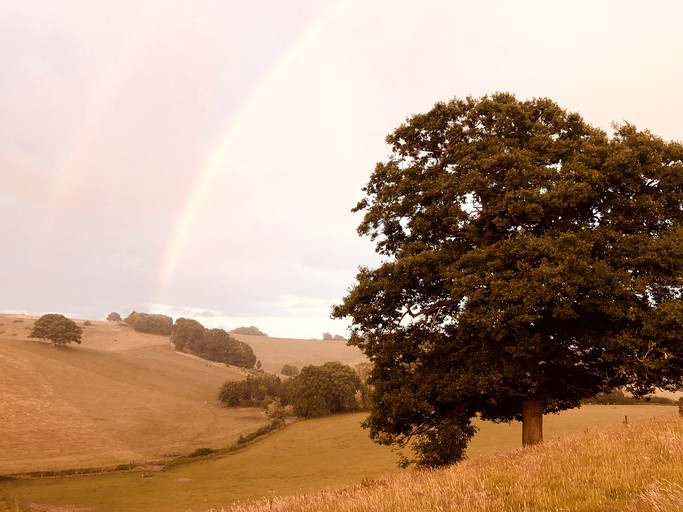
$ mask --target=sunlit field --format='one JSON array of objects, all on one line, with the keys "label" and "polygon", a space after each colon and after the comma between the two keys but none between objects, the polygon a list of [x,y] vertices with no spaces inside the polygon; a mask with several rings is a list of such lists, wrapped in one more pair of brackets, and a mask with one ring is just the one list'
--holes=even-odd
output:
[{"label": "sunlit field", "polygon": [[[223,381],[244,378],[245,371],[174,352],[167,337],[141,334],[120,323],[91,321],[84,329],[83,344],[59,350],[44,342],[27,338],[35,317],[1,315],[0,320],[0,383],[3,417],[0,426],[0,476],[0,510],[38,510],[65,512],[140,510],[151,511],[190,511],[218,510],[259,499],[329,491],[368,484],[390,475],[408,474],[414,479],[413,471],[397,469],[398,454],[371,442],[361,425],[365,412],[296,422],[237,450],[182,464],[173,464],[175,458],[199,448],[219,449],[234,446],[238,437],[265,425],[266,417],[256,408],[223,408],[215,398]],[[550,445],[573,434],[589,438],[610,424],[629,429],[645,418],[671,415],[674,407],[643,405],[635,406],[590,406],[545,417],[545,440]],[[357,350],[337,342],[263,338],[254,341],[254,350],[267,369],[287,364],[299,365],[324,363],[325,351],[350,365],[359,360]],[[467,451],[471,463],[498,453],[515,453],[520,447],[521,425],[475,422],[480,429]],[[26,472],[107,468],[132,462],[134,470],[89,475],[29,479]]]},{"label": "sunlit field", "polygon": [[[84,328],[82,344],[59,349],[44,341],[27,338],[36,317],[20,315],[0,315],[0,403],[2,409],[0,463],[0,474],[143,463],[147,460],[165,460],[203,447],[221,448],[233,443],[243,434],[251,432],[267,422],[263,413],[256,409],[226,409],[216,401],[218,390],[225,381],[244,379],[244,370],[174,352],[167,337],[140,333],[119,322],[91,321]],[[325,354],[348,364],[363,360],[358,349],[336,342],[261,338],[249,341],[265,368],[280,369],[284,363],[303,365],[325,363]]]},{"label": "sunlit field", "polygon": [[582,511],[679,512],[683,510],[683,420],[671,413],[657,419],[595,429],[583,434],[568,436],[538,446],[497,455],[481,456],[444,470],[409,473],[382,480],[374,481],[339,492],[325,492],[279,499],[268,498],[251,505],[236,505],[228,509],[234,512],[304,512],[365,512],[388,511],[394,512],[433,511],[503,512],[510,511],[544,512],[551,511]]},{"label": "sunlit field", "polygon": [[[387,475],[406,473],[396,467],[397,456],[390,449],[373,444],[360,426],[365,414],[357,413],[297,422],[278,432],[230,454],[169,468],[161,472],[149,473],[140,470],[127,473],[37,480],[0,481],[0,494],[7,502],[25,505],[33,503],[94,508],[98,511],[135,510],[156,511],[219,510],[232,504],[265,497],[313,493],[326,489],[339,489],[380,479]],[[572,434],[582,437],[596,434],[606,425],[622,426],[624,416],[629,415],[629,425],[637,425],[644,417],[671,416],[675,408],[664,406],[588,406],[548,418],[546,432],[549,445]],[[481,424],[481,431],[476,435],[468,452],[471,461],[475,461],[497,452],[515,452],[520,446],[520,428],[519,424],[495,425],[487,422]]]}]

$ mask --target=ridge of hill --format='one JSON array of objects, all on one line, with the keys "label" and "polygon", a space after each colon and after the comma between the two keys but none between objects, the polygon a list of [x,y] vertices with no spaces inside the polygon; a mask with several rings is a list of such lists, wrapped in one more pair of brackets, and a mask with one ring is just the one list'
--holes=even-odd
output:
[{"label": "ridge of hill", "polygon": [[351,366],[368,360],[357,347],[347,345],[346,341],[336,340],[319,340],[315,339],[309,340],[238,334],[232,333],[232,337],[249,344],[261,363],[264,370],[275,373],[279,372],[286,363],[300,368],[307,365],[320,365],[330,361],[337,361]]},{"label": "ridge of hill", "polygon": [[[217,400],[218,391],[225,381],[245,379],[244,370],[176,352],[167,337],[137,332],[123,323],[79,319],[75,321],[84,328],[81,344],[62,348],[53,347],[50,343],[28,337],[37,316],[0,314],[0,408],[3,420],[0,424],[0,473],[69,469],[145,462],[191,452],[198,448],[222,448],[235,442],[241,435],[255,430],[268,421],[260,410],[251,408],[225,408]],[[333,359],[351,362],[359,359],[360,351],[351,347],[340,348],[335,343],[266,338],[250,336],[248,340],[267,371],[279,371],[284,363],[317,364]],[[250,338],[261,338],[259,344]]]}]

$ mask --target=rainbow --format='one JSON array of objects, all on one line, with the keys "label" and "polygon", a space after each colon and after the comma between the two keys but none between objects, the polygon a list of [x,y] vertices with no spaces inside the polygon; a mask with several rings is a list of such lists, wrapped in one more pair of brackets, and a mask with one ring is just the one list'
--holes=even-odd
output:
[{"label": "rainbow", "polygon": [[58,232],[57,227],[64,222],[65,211],[74,201],[73,190],[77,189],[82,177],[87,171],[87,163],[88,151],[96,145],[102,128],[115,105],[116,99],[122,86],[131,74],[133,66],[138,62],[135,57],[140,46],[144,44],[147,28],[157,15],[154,6],[149,3],[138,6],[137,17],[133,17],[130,25],[116,52],[98,81],[89,89],[93,93],[87,97],[87,106],[83,110],[85,116],[72,142],[66,146],[67,150],[63,156],[56,177],[48,186],[48,192],[52,209],[48,222],[46,232],[53,236]]},{"label": "rainbow", "polygon": [[264,76],[236,114],[232,117],[219,138],[206,163],[199,173],[196,181],[192,187],[175,225],[171,231],[164,250],[158,281],[158,303],[172,281],[190,231],[208,189],[215,176],[225,170],[238,135],[266,97],[286,74],[294,61],[298,58],[337,20],[347,12],[359,0],[339,0],[308,26],[301,36],[285,51],[283,55]]}]

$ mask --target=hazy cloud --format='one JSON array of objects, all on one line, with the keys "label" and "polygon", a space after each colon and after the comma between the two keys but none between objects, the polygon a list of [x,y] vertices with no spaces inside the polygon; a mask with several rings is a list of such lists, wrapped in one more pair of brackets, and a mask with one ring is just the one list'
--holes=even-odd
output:
[{"label": "hazy cloud", "polygon": [[0,3],[0,215],[2,310],[79,312],[84,317],[103,318],[113,310],[125,315],[134,309],[197,317],[212,326],[256,325],[270,335],[313,337],[324,331],[344,334],[344,324],[328,320],[330,307],[346,293],[359,265],[378,262],[371,243],[355,235],[361,216],[351,214],[376,163],[389,154],[383,138],[411,114],[428,110],[436,101],[508,90],[521,98],[546,96],[608,131],[612,121],[626,120],[669,139],[680,139],[683,127],[679,87],[683,71],[677,64],[683,45],[679,22],[683,15],[683,4],[676,2],[579,1],[565,4],[528,0],[520,2],[457,2],[359,1],[226,2],[214,0],[198,3],[162,0],[104,2],[27,0]]}]

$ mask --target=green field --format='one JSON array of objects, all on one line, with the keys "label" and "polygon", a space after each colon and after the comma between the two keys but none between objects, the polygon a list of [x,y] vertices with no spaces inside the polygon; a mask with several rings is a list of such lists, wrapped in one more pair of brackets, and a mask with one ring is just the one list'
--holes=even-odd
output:
[{"label": "green field", "polygon": [[[238,451],[213,459],[198,461],[151,474],[149,478],[143,478],[141,471],[102,475],[33,480],[0,481],[0,496],[10,505],[19,504],[21,511],[31,503],[100,511],[142,510],[153,512],[220,510],[234,502],[272,495],[287,495],[352,485],[389,474],[402,473],[395,465],[397,458],[388,448],[374,445],[359,426],[364,414],[349,414],[313,420],[299,421],[276,433]],[[603,426],[622,422],[627,414],[630,424],[659,415],[671,415],[676,407],[642,405],[638,406],[589,406],[546,418],[546,439],[593,431]],[[520,425],[480,423],[481,430],[472,441],[469,456],[474,459],[490,453],[517,449],[520,443]]]},{"label": "green field", "polygon": [[[261,410],[250,408],[224,408],[216,400],[218,390],[224,381],[244,378],[245,371],[174,352],[167,337],[142,334],[116,322],[93,321],[85,328],[82,345],[59,350],[44,342],[27,338],[35,318],[19,315],[0,315],[0,476],[37,471],[101,467],[133,462],[141,465],[135,471],[48,479],[0,478],[0,511],[37,510],[53,512],[120,511],[206,511],[265,496],[286,495],[349,486],[397,473],[398,456],[388,448],[373,444],[360,426],[365,414],[351,414],[297,422],[242,449],[211,458],[158,470],[175,457],[203,447],[222,448],[233,445],[241,434],[252,432],[267,422]],[[363,360],[358,350],[338,342],[248,337],[265,368],[274,370],[286,363],[301,366],[337,360],[350,364]],[[637,406],[590,406],[545,418],[545,438],[549,441],[574,433],[591,432],[604,425],[621,424],[628,415],[629,423],[674,411],[673,407],[641,405]],[[476,423],[481,429],[472,441],[467,455],[475,460],[485,454],[518,449],[520,442],[520,424]]]}]

